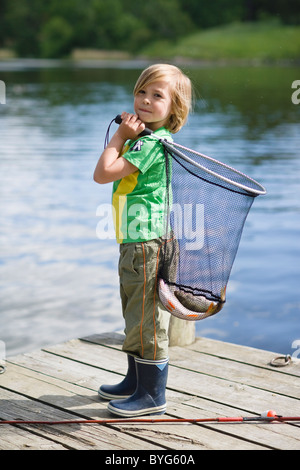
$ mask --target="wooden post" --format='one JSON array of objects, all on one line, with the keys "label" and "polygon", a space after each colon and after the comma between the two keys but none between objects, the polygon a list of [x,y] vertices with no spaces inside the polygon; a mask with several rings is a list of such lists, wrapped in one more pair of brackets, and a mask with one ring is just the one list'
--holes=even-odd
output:
[{"label": "wooden post", "polygon": [[171,315],[169,327],[169,346],[185,346],[191,344],[195,341],[195,321],[189,321],[178,318],[173,315]]}]

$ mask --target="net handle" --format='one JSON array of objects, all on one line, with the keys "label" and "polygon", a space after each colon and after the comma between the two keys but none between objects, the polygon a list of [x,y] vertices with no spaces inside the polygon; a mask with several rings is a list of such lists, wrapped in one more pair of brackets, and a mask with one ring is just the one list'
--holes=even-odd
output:
[{"label": "net handle", "polygon": [[234,181],[211,170],[183,154],[177,147],[191,151],[191,150],[177,144],[175,145],[169,144],[165,139],[160,139],[154,135],[169,151],[175,153],[175,154],[189,163],[211,175],[223,181],[246,191],[254,195],[262,195],[266,194],[265,188],[256,181],[243,173],[217,160],[207,156],[198,152],[192,151],[194,153],[206,159],[214,162],[227,169],[229,169],[233,172],[241,176],[250,181],[261,189],[254,189],[250,187]]},{"label": "net handle", "polygon": [[[153,134],[153,131],[147,128],[146,128],[137,136],[140,137],[151,135]],[[121,115],[117,115],[114,120],[115,122],[116,123],[120,125],[122,122],[122,120]],[[155,137],[159,140],[160,140],[156,135]]]},{"label": "net handle", "polygon": [[[146,128],[138,135],[141,137],[151,135],[157,139],[170,153],[175,153],[179,157],[198,168],[215,177],[225,182],[244,190],[249,193],[256,195],[263,195],[267,193],[264,187],[256,181],[243,173],[217,160],[207,156],[198,152],[192,151],[194,153],[206,159],[217,163],[225,168],[230,170],[239,175],[242,176],[256,185],[259,189],[254,189],[240,183],[236,182],[209,169],[199,163],[188,157],[179,150],[179,148],[191,151],[191,150],[177,144],[171,144],[165,139],[160,138],[154,134],[152,130]],[[116,115],[115,121],[117,124],[121,124],[122,120],[120,115]]]}]

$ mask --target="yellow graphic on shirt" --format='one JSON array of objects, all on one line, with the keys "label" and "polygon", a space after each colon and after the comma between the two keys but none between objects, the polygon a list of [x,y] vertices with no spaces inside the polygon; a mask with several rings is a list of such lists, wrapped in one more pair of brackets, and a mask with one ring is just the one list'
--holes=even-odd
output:
[{"label": "yellow graphic on shirt", "polygon": [[[112,200],[113,212],[113,218],[115,229],[117,242],[120,243],[127,237],[127,224],[122,221],[124,216],[127,212],[127,195],[133,191],[137,184],[139,169],[137,171],[121,179],[116,191],[113,194]],[[121,152],[120,156],[124,155],[129,149],[131,145],[126,144]],[[126,233],[123,232],[126,231]]]},{"label": "yellow graphic on shirt", "polygon": [[131,193],[134,189],[136,187],[139,173],[139,169],[137,171],[122,179],[119,184],[117,189],[113,195],[112,201],[113,209],[113,216],[116,234],[117,242],[122,243],[123,239],[127,237],[127,233],[123,233],[125,229],[127,232],[127,223],[122,222],[124,214],[127,215],[127,209],[126,205],[127,199],[127,195]]}]

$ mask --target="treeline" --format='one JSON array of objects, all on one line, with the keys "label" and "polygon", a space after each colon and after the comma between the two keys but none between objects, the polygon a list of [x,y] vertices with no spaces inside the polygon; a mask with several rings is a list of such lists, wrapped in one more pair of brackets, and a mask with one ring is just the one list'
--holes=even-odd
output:
[{"label": "treeline", "polygon": [[124,50],[135,53],[153,41],[160,40],[175,41],[196,30],[208,28],[236,21],[257,21],[271,17],[276,17],[284,24],[300,24],[299,0],[106,0],[0,0],[0,47],[13,49],[20,57],[65,57],[75,48],[111,49]]}]

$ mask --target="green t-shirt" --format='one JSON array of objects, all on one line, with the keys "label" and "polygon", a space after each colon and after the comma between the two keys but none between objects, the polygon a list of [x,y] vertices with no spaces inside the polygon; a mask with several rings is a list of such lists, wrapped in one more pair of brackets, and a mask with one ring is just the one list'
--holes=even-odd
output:
[{"label": "green t-shirt", "polygon": [[[165,235],[166,220],[165,213],[166,205],[167,201],[166,196],[166,164],[164,150],[162,144],[154,137],[150,135],[141,138],[137,140],[127,142],[121,155],[138,168],[138,170],[132,174],[114,182],[113,187],[112,206],[113,204],[113,216],[116,233],[116,238],[118,243],[140,242],[157,238]],[[154,132],[158,136],[165,139],[172,140],[170,132],[163,127]]]}]

